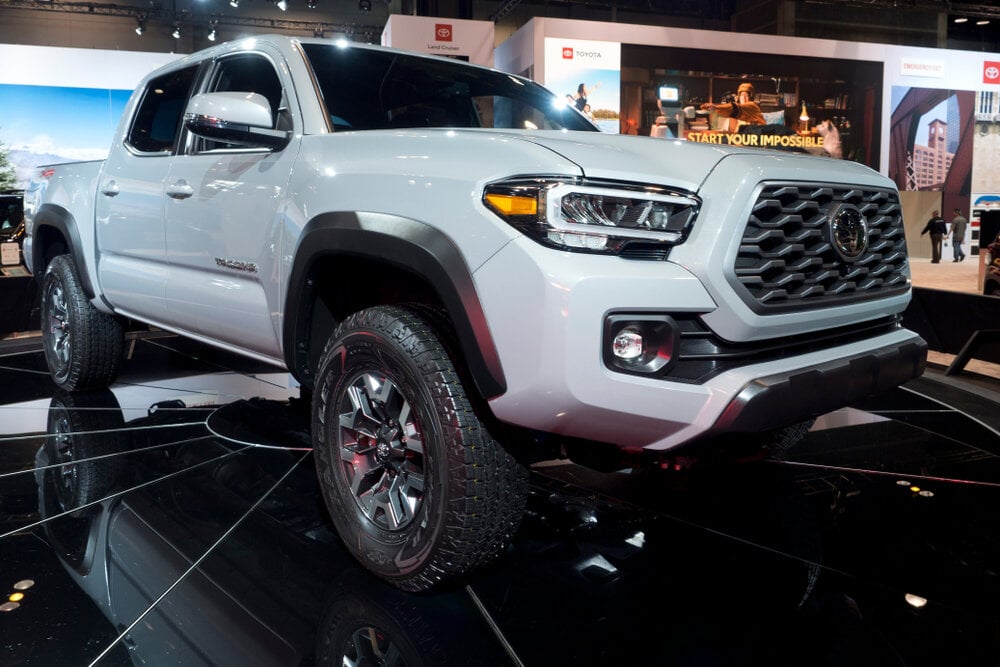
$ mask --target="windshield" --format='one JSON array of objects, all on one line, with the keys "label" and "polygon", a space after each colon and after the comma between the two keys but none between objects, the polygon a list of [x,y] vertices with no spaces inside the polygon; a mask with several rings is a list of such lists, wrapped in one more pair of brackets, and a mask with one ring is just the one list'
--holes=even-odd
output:
[{"label": "windshield", "polygon": [[456,61],[443,61],[397,52],[319,44],[304,44],[303,48],[315,73],[334,130],[361,130],[431,127],[528,129],[597,131],[596,126],[554,94],[531,81]]}]

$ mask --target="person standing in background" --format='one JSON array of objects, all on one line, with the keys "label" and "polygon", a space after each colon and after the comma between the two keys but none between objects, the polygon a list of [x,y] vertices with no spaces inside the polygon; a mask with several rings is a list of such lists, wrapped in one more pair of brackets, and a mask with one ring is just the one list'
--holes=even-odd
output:
[{"label": "person standing in background", "polygon": [[943,237],[947,234],[947,223],[940,215],[938,210],[934,210],[930,218],[921,232],[921,236],[929,232],[932,245],[932,263],[940,263]]},{"label": "person standing in background", "polygon": [[955,215],[951,222],[951,228],[950,232],[952,237],[953,251],[954,258],[952,262],[959,262],[964,260],[966,256],[962,248],[963,243],[968,222],[966,218],[962,216],[959,208],[954,208]]}]

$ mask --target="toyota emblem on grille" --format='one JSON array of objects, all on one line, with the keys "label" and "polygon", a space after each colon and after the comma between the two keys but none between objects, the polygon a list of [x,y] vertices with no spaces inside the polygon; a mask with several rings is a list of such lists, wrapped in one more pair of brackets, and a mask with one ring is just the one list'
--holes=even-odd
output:
[{"label": "toyota emblem on grille", "polygon": [[830,237],[833,247],[844,261],[852,262],[858,259],[866,250],[868,246],[868,225],[866,219],[856,207],[850,204],[838,204],[831,212],[829,216],[830,224]]}]

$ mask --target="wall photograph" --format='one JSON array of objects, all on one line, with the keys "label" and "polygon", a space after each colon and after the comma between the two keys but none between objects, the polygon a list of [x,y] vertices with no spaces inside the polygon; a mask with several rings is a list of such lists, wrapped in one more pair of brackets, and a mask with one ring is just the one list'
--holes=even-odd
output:
[{"label": "wall photograph", "polygon": [[[883,64],[879,62],[825,58],[789,57],[782,54],[740,53],[712,50],[622,44],[623,98],[629,99],[629,88],[638,89],[637,103],[622,108],[623,117],[634,117],[639,128],[637,134],[657,135],[654,128],[664,115],[671,136],[722,143],[798,149],[806,152],[854,160],[878,170],[881,135]],[[765,137],[752,144],[732,130],[727,131],[715,125],[716,120],[699,116],[674,121],[676,114],[708,102],[721,103],[733,98],[742,83],[752,83],[757,103],[766,119]],[[665,105],[659,91],[664,88],[677,91],[677,101]]]},{"label": "wall photograph", "polygon": [[106,157],[119,119],[130,95],[131,90],[116,90],[0,84],[0,143],[7,147],[9,160],[14,165],[17,177],[16,187],[24,188],[34,167],[44,164],[83,160],[97,160]]}]

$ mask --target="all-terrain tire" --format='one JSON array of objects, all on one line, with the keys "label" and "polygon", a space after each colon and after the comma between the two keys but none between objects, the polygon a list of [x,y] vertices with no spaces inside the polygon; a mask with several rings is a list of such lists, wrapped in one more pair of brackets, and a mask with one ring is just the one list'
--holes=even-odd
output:
[{"label": "all-terrain tire", "polygon": [[108,387],[117,377],[123,353],[124,331],[120,322],[112,316],[98,310],[91,304],[83,290],[75,264],[69,255],[59,255],[52,260],[48,266],[42,281],[41,310],[42,336],[45,358],[53,380],[62,390],[69,391]]},{"label": "all-terrain tire", "polygon": [[496,557],[508,544],[520,521],[527,495],[527,469],[495,441],[476,414],[451,360],[429,322],[412,310],[394,305],[364,310],[345,319],[330,338],[320,358],[313,402],[312,435],[317,468],[324,498],[335,525],[347,548],[367,570],[405,590],[419,591],[453,582]]}]

